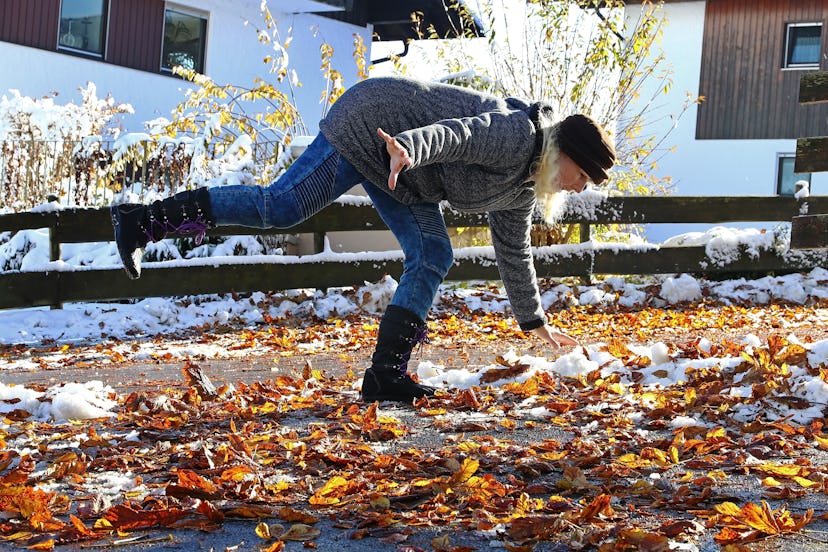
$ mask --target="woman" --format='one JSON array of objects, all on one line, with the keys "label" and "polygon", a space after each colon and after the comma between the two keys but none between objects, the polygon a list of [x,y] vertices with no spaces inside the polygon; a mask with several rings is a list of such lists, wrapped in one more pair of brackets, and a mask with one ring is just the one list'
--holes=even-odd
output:
[{"label": "woman", "polygon": [[530,246],[531,219],[536,207],[549,220],[554,215],[555,195],[561,191],[581,191],[588,180],[600,185],[615,162],[615,149],[602,128],[585,115],[573,115],[559,122],[551,120],[552,108],[542,103],[499,98],[461,87],[396,78],[373,78],[358,83],[343,94],[320,123],[320,135],[277,181],[266,187],[237,185],[187,191],[149,205],[128,204],[111,207],[118,251],[131,278],[139,278],[142,247],[170,235],[203,234],[206,228],[218,225],[287,228],[304,221],[358,183],[362,185],[405,253],[404,270],[393,298],[382,318],[371,365],[363,377],[362,396],[365,401],[390,400],[407,402],[434,393],[434,389],[414,382],[406,371],[412,348],[426,338],[425,320],[439,287],[453,262],[453,253],[439,204],[444,200],[462,212],[487,212],[498,268],[520,329],[532,332],[555,348],[577,344],[575,340],[550,328],[542,308]]}]

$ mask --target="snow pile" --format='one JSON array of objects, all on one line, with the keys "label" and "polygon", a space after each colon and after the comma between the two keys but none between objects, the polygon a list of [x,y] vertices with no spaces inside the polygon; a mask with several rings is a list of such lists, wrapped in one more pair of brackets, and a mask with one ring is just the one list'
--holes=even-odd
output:
[{"label": "snow pile", "polygon": [[54,386],[44,392],[40,392],[21,386],[0,384],[0,413],[7,415],[13,412],[19,417],[31,416],[40,421],[64,421],[102,418],[116,416],[111,411],[117,404],[117,395],[112,388],[99,381],[91,381],[86,383],[67,383]]},{"label": "snow pile", "polygon": [[721,226],[716,226],[704,232],[690,232],[669,238],[663,243],[663,247],[679,247],[704,246],[709,265],[723,267],[739,259],[742,250],[752,258],[756,258],[764,251],[772,251],[778,248],[779,237],[773,233],[751,228],[745,229],[737,229]]},{"label": "snow pile", "polygon": [[[688,381],[688,370],[718,369],[731,377],[735,368],[744,362],[743,357],[673,358],[666,344],[660,342],[651,345],[630,348],[635,354],[652,360],[648,366],[635,368],[635,373],[619,359],[607,352],[598,344],[578,348],[555,359],[549,359],[527,355],[519,356],[512,350],[502,357],[506,364],[527,366],[517,377],[508,377],[489,383],[483,379],[489,370],[502,370],[503,366],[493,365],[477,370],[462,368],[447,369],[443,366],[432,362],[420,362],[416,370],[419,379],[427,385],[447,389],[464,389],[489,385],[500,386],[512,383],[522,383],[543,372],[558,378],[579,378],[600,369],[603,378],[615,374],[620,375],[622,389],[636,388],[638,395],[634,396],[630,393],[629,403],[636,408],[653,409],[655,405],[641,402],[637,396],[646,391],[662,392],[674,386],[681,387]],[[791,366],[789,383],[793,398],[804,399],[806,406],[798,402],[796,408],[782,398],[772,394],[767,397],[755,397],[753,385],[739,385],[740,374],[736,374],[732,379],[733,385],[722,390],[722,394],[743,399],[733,406],[731,415],[735,421],[746,423],[764,415],[771,418],[788,419],[795,423],[806,424],[823,418],[825,406],[828,402],[828,385],[815,370],[809,370],[801,366]],[[812,366],[828,365],[828,339],[805,346],[792,337],[791,342],[801,344],[808,352],[808,363]],[[690,425],[711,426],[710,422],[696,416],[678,415],[668,423],[674,428]],[[743,340],[747,353],[758,339],[749,334]],[[543,408],[530,408],[533,416],[553,416]],[[703,340],[698,346],[703,349],[712,345]],[[533,404],[529,399],[523,406],[528,408]]]},{"label": "snow pile", "polygon": [[668,277],[662,285],[660,295],[671,304],[696,301],[702,298],[701,286],[697,280],[688,274],[684,274],[676,278]]}]

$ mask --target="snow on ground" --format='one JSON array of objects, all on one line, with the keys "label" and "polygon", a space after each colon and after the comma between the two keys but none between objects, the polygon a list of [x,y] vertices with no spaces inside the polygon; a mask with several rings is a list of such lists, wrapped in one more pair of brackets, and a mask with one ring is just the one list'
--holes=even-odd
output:
[{"label": "snow on ground", "polygon": [[[249,327],[289,313],[335,319],[356,312],[380,315],[398,285],[390,276],[380,282],[356,288],[334,288],[327,290],[291,290],[275,298],[261,293],[238,299],[228,296],[207,296],[179,299],[151,298],[129,304],[70,304],[60,311],[41,308],[0,311],[0,344],[35,347],[47,343],[68,349],[76,344],[107,343],[109,351],[132,349],[135,357],[151,359],[169,352],[176,358],[199,355],[216,356],[218,344],[174,337],[176,333],[200,327],[231,323]],[[688,275],[661,278],[655,306],[667,306],[698,299],[703,295],[720,302],[762,304],[774,299],[798,303],[825,298],[828,291],[828,271],[818,267],[809,273],[708,283]],[[43,392],[0,384],[0,413],[23,408],[43,420],[85,419],[110,415],[116,404],[114,390],[95,381],[84,384],[63,384]],[[505,354],[504,359],[528,364],[531,368],[518,377],[497,381],[495,385],[524,381],[537,372],[548,372],[560,377],[577,377],[601,367],[603,372],[618,372],[622,377],[621,384],[631,384],[629,369],[595,343],[553,359]],[[641,305],[646,296],[643,284],[632,284],[620,278],[611,278],[599,284],[574,287],[561,284],[542,295],[545,308],[555,304],[607,304],[614,302],[627,306]],[[635,353],[652,359],[651,365],[638,371],[639,383],[659,389],[684,382],[687,366],[698,368],[703,364],[726,366],[738,364],[740,358],[672,359],[665,343],[652,343]],[[465,284],[446,284],[439,295],[454,305],[461,300],[469,309],[508,313],[508,302],[502,290]],[[797,367],[792,367],[793,388],[817,407],[790,412],[794,420],[803,422],[820,416],[820,405],[828,404],[828,384]],[[421,362],[416,369],[424,383],[445,388],[466,388],[480,385],[482,373]],[[808,350],[810,366],[828,364],[828,340],[802,345]],[[0,361],[0,383],[3,370],[38,369],[35,361],[24,354]],[[132,338],[160,336],[174,336],[161,342],[135,342]],[[744,344],[751,348],[761,345],[755,336],[744,336]],[[750,393],[750,388],[733,387],[728,394]],[[744,419],[757,414],[745,406]],[[689,421],[675,420],[677,426]],[[443,308],[439,299],[434,308]],[[252,354],[247,349],[238,355]]]}]

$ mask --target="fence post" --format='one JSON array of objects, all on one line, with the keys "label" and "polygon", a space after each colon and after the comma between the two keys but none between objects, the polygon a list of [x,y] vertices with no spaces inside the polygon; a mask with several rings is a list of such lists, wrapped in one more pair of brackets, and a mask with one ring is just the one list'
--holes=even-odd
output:
[{"label": "fence post", "polygon": [[[588,223],[579,223],[579,237],[580,243],[585,243],[591,241],[591,225]],[[584,274],[579,276],[583,284],[588,285],[592,283],[592,274],[591,270],[592,264],[590,266],[590,271]]]},{"label": "fence post", "polygon": [[[55,213],[55,218],[49,228],[49,253],[51,262],[56,262],[61,260],[60,228],[60,215],[59,211]],[[58,277],[57,282],[57,288],[55,292],[56,301],[50,306],[50,309],[57,310],[62,309],[61,293],[60,286],[60,280]]]},{"label": "fence post", "polygon": [[325,240],[326,232],[316,232],[313,234],[314,246],[314,253],[323,253],[325,245]]}]

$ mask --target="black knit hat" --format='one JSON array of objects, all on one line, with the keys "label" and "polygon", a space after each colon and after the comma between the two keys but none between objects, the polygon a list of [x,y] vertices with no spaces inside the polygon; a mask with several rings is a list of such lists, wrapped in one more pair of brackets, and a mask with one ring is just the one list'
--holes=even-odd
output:
[{"label": "black knit hat", "polygon": [[594,120],[586,115],[576,114],[568,117],[558,124],[557,139],[559,150],[571,158],[589,177],[594,184],[600,184],[608,178],[607,170],[612,167],[616,159],[614,145],[602,127]]}]

